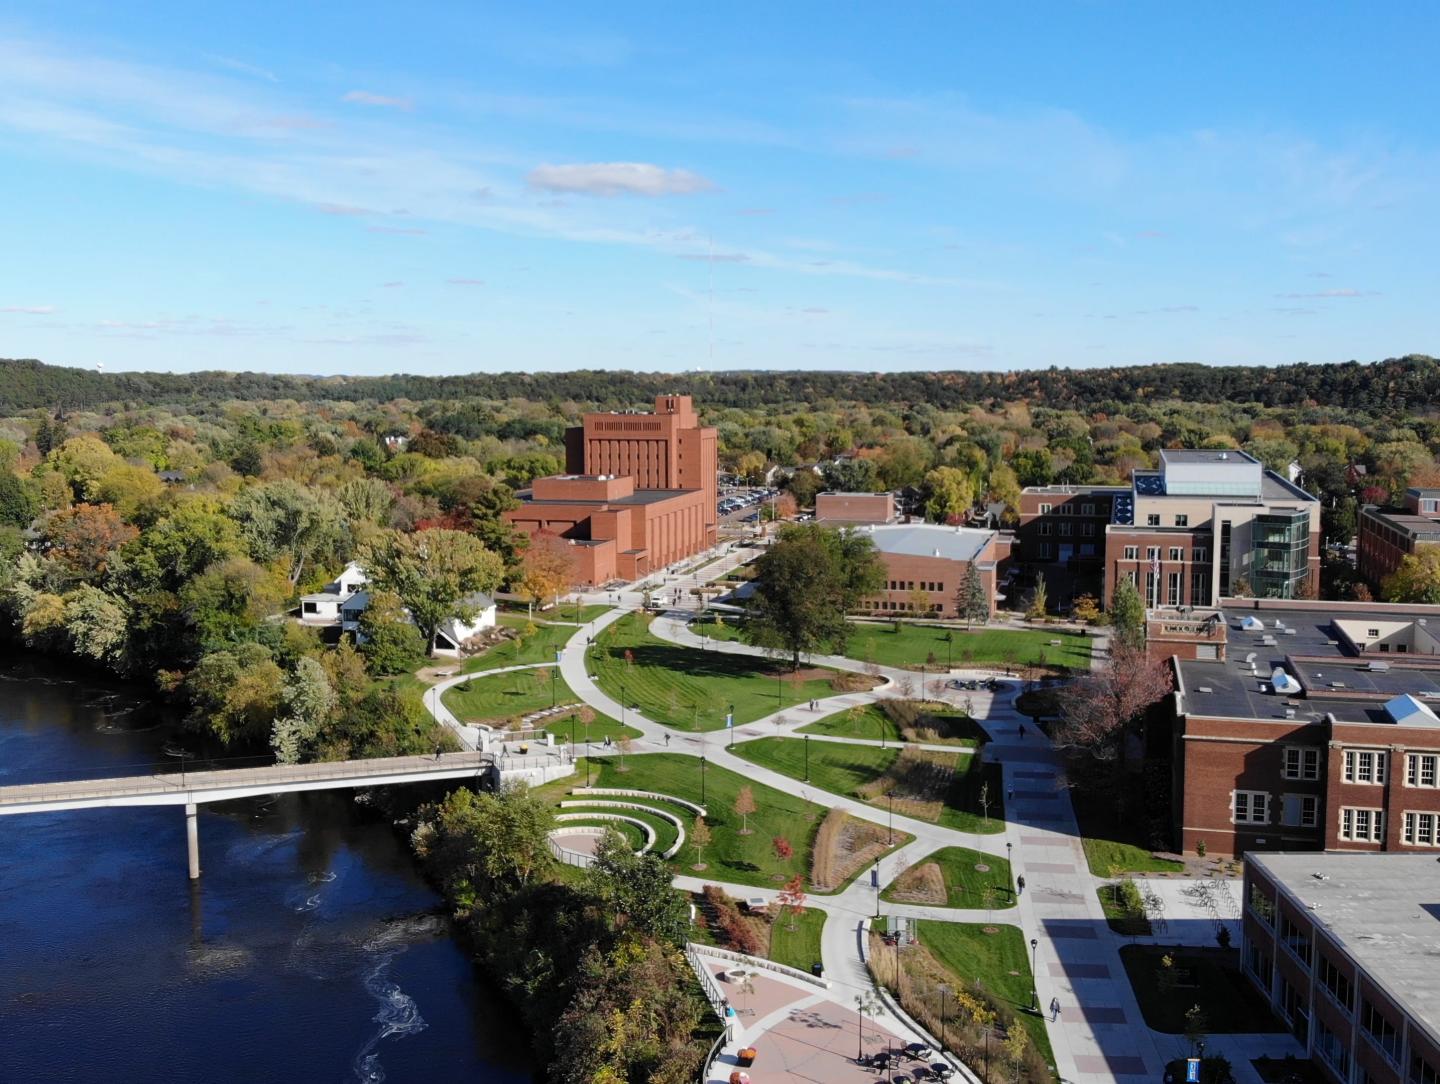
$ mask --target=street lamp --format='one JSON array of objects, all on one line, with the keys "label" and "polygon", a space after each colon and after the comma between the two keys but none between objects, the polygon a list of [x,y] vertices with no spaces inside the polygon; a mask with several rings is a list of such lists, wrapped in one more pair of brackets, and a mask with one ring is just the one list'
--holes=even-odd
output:
[{"label": "street lamp", "polygon": [[732,702],[728,708],[726,719],[726,726],[729,733],[729,739],[728,743],[729,747],[733,748],[735,727],[734,726],[734,705]]},{"label": "street lamp", "polygon": [[893,832],[893,789],[889,796],[889,843],[893,844],[894,835]]},{"label": "street lamp", "polygon": [[1032,938],[1029,943],[1032,950],[1032,1011],[1038,1010],[1038,977],[1036,969],[1036,953],[1038,945],[1038,939]]},{"label": "street lamp", "polygon": [[880,860],[877,858],[873,872],[873,884],[875,892],[876,908],[875,918],[878,922],[880,916]]},{"label": "street lamp", "polygon": [[702,807],[706,802],[705,775],[706,761],[706,757],[702,754],[700,758],[701,794],[701,801]]},{"label": "street lamp", "polygon": [[556,705],[556,691],[557,687],[556,680],[559,670],[561,659],[561,651],[557,649],[555,652],[555,666],[552,670],[551,674],[552,696],[552,710]]},{"label": "street lamp", "polygon": [[804,781],[809,783],[808,760],[808,748],[809,734],[803,735],[804,745]]},{"label": "street lamp", "polygon": [[941,997],[941,1020],[942,1024],[939,1037],[941,1051],[942,1055],[946,1045],[947,1017],[947,1000],[950,993],[950,988],[947,984],[941,983],[938,987]]}]

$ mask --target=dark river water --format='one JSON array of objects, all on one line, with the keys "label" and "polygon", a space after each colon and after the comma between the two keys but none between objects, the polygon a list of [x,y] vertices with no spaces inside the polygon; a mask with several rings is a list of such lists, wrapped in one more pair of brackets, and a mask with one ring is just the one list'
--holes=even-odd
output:
[{"label": "dark river water", "polygon": [[[0,1082],[205,1082],[529,1082],[531,1077],[517,1023],[450,936],[438,896],[420,877],[405,845],[388,823],[364,816],[347,790],[200,806],[201,880],[193,887],[187,878],[183,807],[123,808],[0,817]],[[0,785],[97,774],[130,774],[164,761],[177,739],[147,701],[35,661],[0,662]]]}]

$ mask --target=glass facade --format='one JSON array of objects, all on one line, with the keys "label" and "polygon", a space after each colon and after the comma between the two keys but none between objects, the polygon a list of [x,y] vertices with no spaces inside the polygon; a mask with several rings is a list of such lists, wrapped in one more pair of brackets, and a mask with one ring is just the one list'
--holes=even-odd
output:
[{"label": "glass facade", "polygon": [[1263,513],[1255,516],[1252,522],[1252,550],[1251,583],[1256,597],[1293,598],[1299,596],[1301,585],[1309,573],[1309,549],[1310,519],[1308,511]]}]

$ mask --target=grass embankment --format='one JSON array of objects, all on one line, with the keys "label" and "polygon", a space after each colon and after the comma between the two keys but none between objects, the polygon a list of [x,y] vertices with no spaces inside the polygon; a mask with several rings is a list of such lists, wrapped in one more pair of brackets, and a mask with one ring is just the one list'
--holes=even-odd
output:
[{"label": "grass embankment", "polygon": [[711,731],[724,728],[726,712],[732,704],[737,726],[813,699],[834,695],[833,671],[802,669],[796,676],[783,664],[764,658],[729,654],[672,644],[651,635],[645,615],[631,613],[602,632],[589,653],[589,665],[600,687],[615,700],[636,706],[650,719],[683,730]]},{"label": "grass embankment", "polygon": [[[709,812],[705,820],[713,839],[700,858],[705,868],[693,869],[698,857],[688,837],[692,834],[693,814],[681,814],[686,825],[687,843],[668,864],[675,873],[710,880],[774,888],[797,874],[808,877],[812,840],[824,808],[717,766],[706,765],[703,803]],[[592,760],[590,773],[592,785],[652,791],[702,803],[701,763],[698,757],[671,753],[651,753],[626,757],[623,773],[616,758]],[[578,774],[546,785],[537,792],[554,803],[570,796],[571,789],[583,786],[587,768],[583,756],[577,765]],[[748,818],[750,834],[741,836],[742,818],[732,810],[742,786],[749,786],[759,810]],[[778,857],[772,840],[779,835],[790,842],[793,852],[789,859]]]},{"label": "grass embankment", "polygon": [[1004,858],[962,847],[949,847],[932,853],[919,860],[881,891],[882,901],[978,909],[1003,909],[1015,906],[1016,898],[1009,862]]},{"label": "grass embankment", "polygon": [[524,614],[503,614],[498,619],[499,624],[514,630],[517,635],[465,661],[460,668],[462,673],[472,673],[519,665],[556,662],[556,654],[577,631],[573,626],[536,624],[534,633],[526,636],[523,631],[529,623]]},{"label": "grass embankment", "polygon": [[1154,857],[1150,852],[1131,844],[1106,839],[1084,838],[1083,845],[1091,873],[1098,877],[1113,877],[1122,872],[1179,872],[1184,870],[1183,863],[1173,860]]},{"label": "grass embankment", "polygon": [[888,702],[891,706],[887,709],[884,703],[872,703],[832,714],[798,729],[799,733],[899,742],[904,741],[951,745],[962,748],[975,748],[989,740],[988,736],[981,726],[959,709],[942,702],[933,701],[915,702],[914,718],[903,726],[891,715],[912,713],[896,709],[896,702]]},{"label": "grass embankment", "polygon": [[[821,962],[821,939],[827,913],[816,908],[808,908],[801,914],[792,916],[789,912],[776,915],[770,928],[769,959],[808,972],[814,964]],[[792,931],[790,927],[793,921],[796,928]]]},{"label": "grass embankment", "polygon": [[[1204,1031],[1210,1034],[1279,1032],[1285,1029],[1271,1012],[1267,1001],[1239,971],[1237,950],[1131,945],[1122,947],[1119,953],[1148,1027],[1169,1034],[1183,1034],[1186,1029],[1185,1014],[1198,1005],[1205,1018]],[[1160,979],[1163,971],[1172,970],[1177,981],[1167,987]],[[1168,955],[1174,966],[1165,970],[1161,960]]]},{"label": "grass embankment", "polygon": [[[483,723],[500,728],[529,714],[551,706],[552,702],[579,706],[579,699],[554,666],[497,674],[480,674],[469,682],[451,687],[442,694],[442,702],[463,723]],[[554,731],[557,741],[569,741],[573,731],[576,742],[601,741],[608,736],[613,740],[624,736],[639,737],[640,731],[623,725],[613,718],[597,713],[588,728],[576,718],[573,728],[571,713],[550,716],[528,725]]]},{"label": "grass embankment", "polygon": [[[893,794],[895,812],[966,832],[993,833],[1004,829],[1004,798],[999,765],[982,764],[976,755],[865,746],[836,742],[810,741],[808,757],[809,782],[830,792],[868,802],[877,808],[888,810]],[[737,744],[733,751],[747,759],[803,782],[806,778],[806,742],[800,738],[766,737]],[[988,810],[981,804],[982,788],[988,782]]]}]

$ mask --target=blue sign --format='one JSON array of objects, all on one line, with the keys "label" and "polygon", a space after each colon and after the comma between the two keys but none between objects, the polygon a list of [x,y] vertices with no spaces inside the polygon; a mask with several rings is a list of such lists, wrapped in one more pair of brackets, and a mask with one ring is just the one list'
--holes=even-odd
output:
[{"label": "blue sign", "polygon": [[1191,1057],[1187,1059],[1186,1084],[1199,1084],[1201,1077],[1201,1060],[1197,1057]]},{"label": "blue sign", "polygon": [[733,713],[727,713],[725,719],[725,724],[727,728],[733,727]]}]

